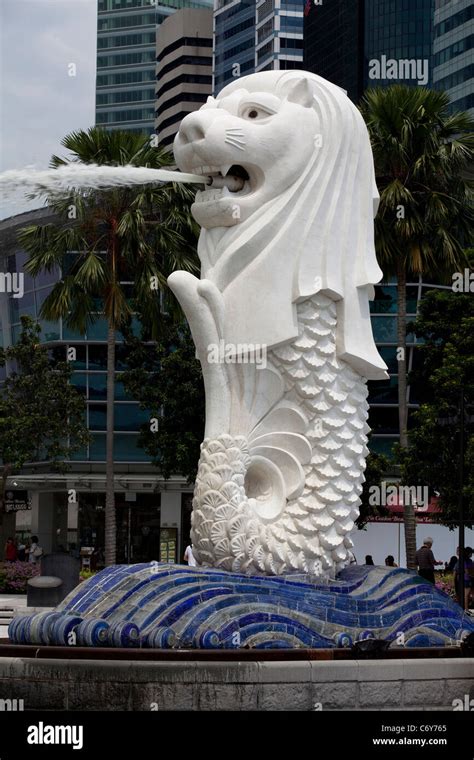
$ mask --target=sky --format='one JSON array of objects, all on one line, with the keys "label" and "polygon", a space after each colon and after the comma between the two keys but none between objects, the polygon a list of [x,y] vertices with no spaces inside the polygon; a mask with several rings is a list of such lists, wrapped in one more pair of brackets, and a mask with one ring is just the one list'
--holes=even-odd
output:
[{"label": "sky", "polygon": [[[96,29],[97,21],[97,0],[0,0],[0,171],[31,166],[47,168],[52,154],[67,155],[60,144],[61,138],[71,131],[92,126],[95,119]],[[19,194],[12,198],[0,200],[0,219],[42,205],[37,201],[30,203]],[[75,64],[77,76],[69,76],[70,64]]]}]

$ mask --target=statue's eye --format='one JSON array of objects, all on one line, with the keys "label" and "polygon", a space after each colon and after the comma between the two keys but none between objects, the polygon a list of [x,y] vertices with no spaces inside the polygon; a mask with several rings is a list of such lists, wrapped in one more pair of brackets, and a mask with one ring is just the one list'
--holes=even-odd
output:
[{"label": "statue's eye", "polygon": [[243,108],[240,114],[242,118],[253,120],[259,120],[267,118],[272,115],[270,112],[263,108],[253,105],[248,105]]}]

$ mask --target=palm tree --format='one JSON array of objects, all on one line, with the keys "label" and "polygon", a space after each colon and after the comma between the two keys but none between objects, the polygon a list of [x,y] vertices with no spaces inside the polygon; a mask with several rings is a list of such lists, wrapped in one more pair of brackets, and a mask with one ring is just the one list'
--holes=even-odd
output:
[{"label": "palm tree", "polygon": [[[472,182],[467,179],[467,170],[474,157],[474,120],[465,112],[450,114],[448,94],[404,85],[368,90],[361,103],[361,111],[367,124],[371,139],[380,198],[379,211],[375,221],[375,237],[378,260],[386,276],[395,276],[397,283],[398,313],[397,319],[399,424],[400,446],[404,449],[408,444],[407,368],[406,359],[406,282],[409,277],[427,274],[452,282],[452,274],[465,265],[464,247],[473,231]],[[405,505],[405,540],[408,567],[415,568],[416,524],[413,505]]]},{"label": "palm tree", "polygon": [[[68,326],[84,334],[88,325],[102,313],[107,321],[107,380],[105,558],[107,565],[114,564],[116,553],[116,536],[114,482],[114,395],[116,330],[127,330],[133,314],[137,314],[150,337],[157,337],[160,326],[160,294],[165,292],[167,276],[176,268],[194,271],[198,268],[195,248],[197,228],[188,211],[194,193],[188,186],[174,185],[147,185],[99,190],[73,191],[65,197],[49,197],[48,204],[59,220],[43,226],[31,226],[20,231],[19,240],[30,256],[25,269],[34,277],[42,270],[50,271],[57,266],[61,267],[62,277],[43,304],[41,316],[49,320],[63,318]],[[160,148],[152,147],[147,136],[118,131],[111,132],[95,127],[85,131],[72,132],[62,140],[62,145],[73,154],[68,160],[52,156],[51,167],[57,168],[71,161],[104,165],[127,165],[161,168],[172,165],[172,157]],[[72,266],[64,267],[67,252],[76,252]],[[126,293],[123,281],[133,282],[133,297]]]}]

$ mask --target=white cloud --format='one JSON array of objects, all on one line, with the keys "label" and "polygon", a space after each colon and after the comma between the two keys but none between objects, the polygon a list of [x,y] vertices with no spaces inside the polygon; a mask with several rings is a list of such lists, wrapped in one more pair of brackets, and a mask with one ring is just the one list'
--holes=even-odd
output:
[{"label": "white cloud", "polygon": [[[47,167],[52,154],[65,154],[59,140],[73,130],[90,127],[95,121],[95,91],[97,0],[0,0],[1,49],[0,70],[1,93],[0,142],[0,170],[19,168],[32,165],[42,168]],[[3,218],[39,205],[37,201],[31,205],[20,196],[2,202],[0,214]],[[68,76],[68,66],[71,62],[76,65],[77,73],[75,77]]]}]

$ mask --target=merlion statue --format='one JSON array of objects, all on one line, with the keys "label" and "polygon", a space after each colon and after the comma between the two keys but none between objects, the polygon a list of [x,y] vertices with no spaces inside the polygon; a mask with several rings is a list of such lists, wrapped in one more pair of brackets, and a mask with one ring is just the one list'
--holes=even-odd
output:
[{"label": "merlion statue", "polygon": [[387,377],[385,365],[373,341],[369,310],[374,285],[383,277],[375,257],[373,219],[378,199],[369,137],[362,116],[341,89],[318,76],[302,71],[266,71],[238,79],[183,120],[173,146],[179,170],[212,177],[210,188],[197,193],[191,212],[202,228],[198,250],[202,268],[200,280],[185,272],[173,272],[168,281],[189,321],[203,371],[206,396],[206,427],[194,493],[191,536],[198,563],[242,573],[278,575],[294,571],[331,577],[348,563],[352,544],[350,535],[358,515],[367,451],[367,380]]}]

